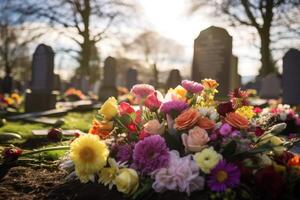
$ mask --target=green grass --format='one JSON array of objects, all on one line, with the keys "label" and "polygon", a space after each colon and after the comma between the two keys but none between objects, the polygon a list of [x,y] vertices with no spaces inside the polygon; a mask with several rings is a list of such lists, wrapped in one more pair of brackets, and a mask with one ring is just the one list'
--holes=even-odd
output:
[{"label": "green grass", "polygon": [[[47,140],[46,136],[36,136],[32,134],[32,130],[43,129],[51,129],[51,126],[38,123],[26,122],[19,121],[17,122],[12,122],[8,121],[4,126],[0,128],[0,134],[7,132],[16,133],[23,137],[21,140],[11,140],[1,145],[1,140],[0,143],[0,152],[4,146],[8,146],[9,144],[13,144],[27,150],[62,145],[61,143],[54,143]],[[97,112],[95,111],[93,112],[71,112],[64,116],[65,123],[60,127],[65,130],[72,129],[78,129],[84,132],[87,132],[91,126],[93,118]],[[45,152],[42,153],[36,156],[42,156],[46,160],[55,160],[64,155],[66,151],[61,151],[55,150],[57,151]],[[66,141],[62,143],[66,145],[70,142]]]}]

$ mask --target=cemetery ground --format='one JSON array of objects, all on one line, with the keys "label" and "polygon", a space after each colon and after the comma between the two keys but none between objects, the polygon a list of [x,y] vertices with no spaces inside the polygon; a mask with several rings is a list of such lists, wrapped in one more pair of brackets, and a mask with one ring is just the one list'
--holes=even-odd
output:
[{"label": "cemetery ground", "polygon": [[[36,160],[30,164],[23,164],[20,166],[16,166],[12,167],[9,173],[4,177],[0,183],[0,199],[47,199],[50,192],[52,196],[48,198],[52,199],[62,199],[65,198],[59,195],[60,192],[65,193],[67,197],[72,193],[79,190],[82,185],[78,183],[64,185],[65,181],[64,178],[65,172],[58,170],[58,159],[65,155],[65,150],[57,150],[55,151],[45,152],[29,158],[27,158]],[[39,123],[25,122],[19,121],[15,122],[7,121],[0,129],[0,137],[3,137],[3,133],[17,133],[23,138],[6,141],[2,139],[0,145],[0,152],[5,147],[11,144],[24,150],[24,151],[66,144],[70,138],[63,139],[62,142],[53,142],[48,139],[47,136],[36,136],[32,134],[32,130],[49,130],[53,127]],[[95,112],[91,111],[89,112],[70,112],[64,116],[65,123],[60,128],[64,130],[77,129],[86,133],[90,127]],[[60,189],[56,193],[56,188]]]}]

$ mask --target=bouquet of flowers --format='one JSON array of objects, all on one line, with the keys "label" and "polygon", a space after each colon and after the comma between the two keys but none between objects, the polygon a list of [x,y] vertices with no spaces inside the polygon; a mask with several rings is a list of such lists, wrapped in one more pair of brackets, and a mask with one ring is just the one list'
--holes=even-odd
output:
[{"label": "bouquet of flowers", "polygon": [[69,89],[65,91],[64,95],[67,100],[70,101],[76,101],[83,100],[87,97],[82,93],[82,91],[75,88],[69,88]]},{"label": "bouquet of flowers", "polygon": [[17,93],[13,93],[9,95],[0,95],[0,110],[7,110],[9,108],[13,108],[11,109],[17,110],[19,109],[21,105],[23,100],[21,96]]},{"label": "bouquet of flowers", "polygon": [[150,85],[144,84],[135,85],[131,90],[131,94],[136,98],[137,105],[132,105],[126,102],[118,102],[114,97],[110,97],[102,106],[94,120],[89,133],[78,137],[70,145],[69,160],[63,162],[61,167],[75,170],[70,174],[76,177],[84,184],[90,181],[105,185],[110,189],[114,188],[128,197],[134,199],[143,199],[152,194],[160,194],[166,192],[179,192],[191,197],[198,195],[213,199],[278,199],[285,197],[293,197],[298,194],[296,188],[300,186],[300,157],[287,151],[299,138],[287,139],[276,136],[287,126],[283,123],[273,123],[272,117],[264,117],[253,107],[249,105],[247,92],[237,89],[229,94],[229,102],[217,102],[214,97],[217,92],[218,83],[211,79],[203,79],[201,83],[185,80],[177,87],[168,91],[164,96]]}]

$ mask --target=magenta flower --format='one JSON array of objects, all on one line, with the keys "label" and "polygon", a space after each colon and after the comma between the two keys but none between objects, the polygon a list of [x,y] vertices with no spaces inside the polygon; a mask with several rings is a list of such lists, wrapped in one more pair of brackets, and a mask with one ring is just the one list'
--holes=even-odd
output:
[{"label": "magenta flower", "polygon": [[145,98],[149,95],[155,92],[155,91],[154,87],[148,84],[137,84],[133,86],[131,90],[131,93],[135,95],[137,98],[141,98],[141,99]]},{"label": "magenta flower", "polygon": [[227,136],[232,132],[232,128],[229,124],[225,123],[220,127],[219,131],[222,136]]},{"label": "magenta flower", "polygon": [[183,87],[184,88],[189,92],[192,93],[199,93],[204,89],[203,85],[197,82],[192,81],[188,80],[183,80],[181,83],[181,84]]},{"label": "magenta flower", "polygon": [[117,152],[116,157],[117,161],[122,162],[120,163],[128,162],[132,160],[133,149],[133,145],[129,144],[123,144],[125,145],[121,145],[117,147]]},{"label": "magenta flower", "polygon": [[202,190],[204,186],[204,178],[201,176],[199,176],[199,168],[195,162],[191,159],[191,155],[186,156],[181,158],[180,157],[178,152],[173,150],[174,151],[170,151],[170,161],[168,167],[159,169],[152,173],[152,177],[155,181],[152,186],[156,192],[163,192],[167,190],[171,190],[175,191],[186,192],[189,196],[192,191]]},{"label": "magenta flower", "polygon": [[178,100],[173,100],[175,101],[171,101],[163,103],[160,108],[160,111],[166,114],[171,114],[171,116],[174,112],[175,113],[179,114],[180,113],[184,110],[188,108],[188,104],[186,102]]},{"label": "magenta flower", "polygon": [[137,143],[134,148],[133,155],[133,167],[137,170],[141,172],[143,174],[149,174],[154,171],[163,167],[167,166],[169,162],[169,150],[166,144],[164,139],[160,136],[158,135],[154,135],[145,138]]},{"label": "magenta flower", "polygon": [[238,186],[240,182],[240,171],[236,165],[229,163],[228,164],[225,160],[221,160],[211,172],[211,174],[208,179],[208,185],[212,191],[218,192],[222,192],[226,191],[227,188],[232,188]]}]

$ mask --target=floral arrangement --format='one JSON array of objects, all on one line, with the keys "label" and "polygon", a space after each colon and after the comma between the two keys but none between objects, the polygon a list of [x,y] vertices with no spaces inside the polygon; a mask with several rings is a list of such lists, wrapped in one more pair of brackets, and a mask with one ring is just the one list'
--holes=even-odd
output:
[{"label": "floral arrangement", "polygon": [[70,88],[66,90],[64,94],[65,98],[70,101],[73,101],[84,100],[86,97],[81,90],[79,90],[75,88]]},{"label": "floral arrangement", "polygon": [[283,122],[287,124],[287,127],[281,133],[281,134],[291,136],[298,134],[300,131],[300,118],[298,113],[297,115],[296,109],[291,107],[290,105],[284,104],[274,104],[276,105],[271,105],[268,107],[262,109],[258,108],[255,108],[255,112],[258,114],[260,119],[264,119],[266,118],[273,121],[273,124],[279,123]]},{"label": "floral arrangement", "polygon": [[9,95],[0,95],[0,110],[6,110],[8,108],[16,109],[17,110],[19,109],[21,105],[23,100],[21,96],[17,93],[13,93]]},{"label": "floral arrangement", "polygon": [[188,196],[198,195],[213,199],[275,199],[296,195],[297,189],[300,185],[300,157],[288,151],[298,140],[298,138],[289,139],[276,136],[287,126],[283,123],[274,123],[271,117],[264,116],[255,108],[249,105],[247,92],[237,89],[229,94],[229,102],[217,102],[214,97],[217,91],[218,83],[211,79],[203,79],[201,83],[185,80],[177,87],[168,91],[164,96],[150,85],[144,84],[135,85],[130,92],[135,98],[138,105],[132,105],[126,102],[118,102],[114,97],[110,97],[101,107],[88,134],[77,137],[70,145],[69,159],[63,162],[61,166],[66,169],[75,169],[69,176],[76,176],[82,183],[97,182],[106,186],[110,189],[114,188],[128,197],[134,199],[146,199],[147,195],[169,192],[177,192],[184,193]]}]

